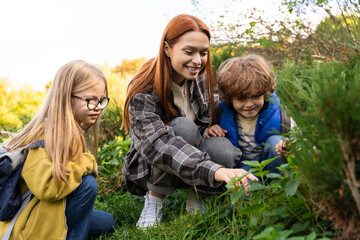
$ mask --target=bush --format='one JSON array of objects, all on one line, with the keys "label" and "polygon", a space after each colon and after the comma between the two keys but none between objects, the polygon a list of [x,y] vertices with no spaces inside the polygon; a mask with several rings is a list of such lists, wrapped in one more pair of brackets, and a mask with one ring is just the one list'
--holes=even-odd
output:
[{"label": "bush", "polygon": [[297,127],[293,134],[295,142],[290,148],[294,155],[294,162],[306,180],[308,186],[316,197],[313,201],[334,224],[340,237],[346,239],[360,238],[360,223],[359,219],[360,209],[359,177],[360,171],[360,59],[356,57],[346,63],[336,62],[328,62],[321,64],[315,64],[310,67],[289,62],[285,64],[284,68],[278,75],[277,92],[282,103],[296,123]]}]

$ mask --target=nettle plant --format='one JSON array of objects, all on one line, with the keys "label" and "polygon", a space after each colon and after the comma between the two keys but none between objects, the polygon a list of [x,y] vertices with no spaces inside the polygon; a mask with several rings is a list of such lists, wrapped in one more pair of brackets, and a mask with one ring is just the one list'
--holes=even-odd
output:
[{"label": "nettle plant", "polygon": [[325,232],[324,228],[329,224],[324,221],[319,221],[317,212],[313,212],[307,203],[306,191],[301,188],[301,177],[292,164],[292,155],[288,157],[288,163],[278,168],[282,170],[283,175],[264,171],[265,166],[275,160],[275,158],[269,159],[261,162],[255,161],[243,161],[252,167],[250,171],[259,178],[259,182],[251,182],[250,195],[246,197],[244,187],[237,184],[242,178],[234,179],[227,185],[227,191],[222,196],[230,194],[230,200],[233,211],[232,222],[235,236],[236,226],[239,225],[244,226],[247,231],[247,238],[256,239],[317,239],[321,238],[325,239],[334,235],[330,232]]},{"label": "nettle plant", "polygon": [[128,152],[131,144],[131,138],[127,137],[124,141],[120,140],[114,140],[107,143],[102,146],[98,153],[99,173],[99,187],[101,193],[107,192],[111,192],[119,189],[124,190],[123,185],[124,187],[125,181],[121,172],[122,167],[126,153]]}]

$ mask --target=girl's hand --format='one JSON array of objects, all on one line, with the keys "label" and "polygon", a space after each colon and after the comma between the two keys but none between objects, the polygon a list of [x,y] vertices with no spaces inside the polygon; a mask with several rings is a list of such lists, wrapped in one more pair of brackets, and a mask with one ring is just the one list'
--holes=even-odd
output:
[{"label": "girl's hand", "polygon": [[250,185],[249,184],[249,180],[256,181],[258,181],[258,178],[257,178],[252,174],[243,169],[235,169],[223,168],[219,168],[215,173],[214,178],[215,180],[220,182],[225,181],[223,182],[229,183],[231,179],[235,177],[239,178],[246,174],[248,174],[239,181],[236,182],[237,186],[241,186],[242,185],[245,189],[246,196],[247,195],[249,195],[249,189]]},{"label": "girl's hand", "polygon": [[96,178],[97,178],[99,174],[98,173],[98,166],[96,161],[96,165],[93,173],[91,174]]},{"label": "girl's hand", "polygon": [[224,137],[227,132],[227,130],[223,129],[218,125],[214,125],[209,128],[208,127],[205,131],[205,135],[204,133],[205,138],[216,137],[216,136],[223,137]]}]

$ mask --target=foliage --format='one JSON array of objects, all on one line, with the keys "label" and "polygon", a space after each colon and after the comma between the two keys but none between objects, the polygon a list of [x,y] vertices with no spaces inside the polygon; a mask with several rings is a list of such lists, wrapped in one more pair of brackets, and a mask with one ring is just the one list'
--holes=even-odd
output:
[{"label": "foliage", "polygon": [[137,72],[140,68],[148,59],[146,58],[138,58],[140,59],[136,59],[130,60],[126,59],[122,60],[120,66],[116,66],[113,68],[114,72],[120,74],[120,76],[124,77],[128,76],[132,76],[137,73]]},{"label": "foliage", "polygon": [[333,220],[341,238],[347,239],[360,237],[360,194],[359,190],[360,182],[360,69],[360,58],[357,56],[346,63],[336,62],[328,62],[311,66],[299,65],[293,62],[288,62],[278,76],[277,91],[283,105],[285,105],[289,114],[297,124],[297,130],[292,134],[296,142],[290,147],[294,155],[294,162],[305,179],[308,186],[314,194],[314,203],[319,209],[323,209],[325,214],[329,219]]},{"label": "foliage", "polygon": [[[359,54],[358,47],[360,43],[360,26],[359,22],[360,10],[360,4],[350,0],[331,1],[309,0],[304,1],[290,0],[284,0],[283,3],[287,8],[279,5],[277,12],[271,14],[272,17],[266,16],[265,11],[255,8],[249,9],[243,13],[232,13],[234,16],[231,22],[226,16],[230,15],[231,9],[228,9],[228,14],[221,15],[216,23],[211,25],[215,43],[227,43],[241,44],[246,47],[248,52],[252,52],[262,55],[277,67],[281,67],[285,60],[289,59],[305,63],[316,61],[333,60],[347,60],[351,54],[355,53]],[[311,18],[314,14],[313,11],[324,16],[328,15],[317,27]],[[298,14],[296,17],[294,13],[294,8]]]},{"label": "foliage", "polygon": [[139,70],[143,63],[147,62],[146,58],[139,58],[141,59],[126,60],[122,60],[121,65],[112,67],[107,64],[99,67],[103,72],[106,78],[108,83],[108,87],[109,95],[111,102],[115,102],[119,106],[123,106],[124,104],[128,85],[131,79],[135,73]]},{"label": "foliage", "polygon": [[349,56],[352,52],[357,52],[359,55],[359,51],[355,48],[360,46],[360,41],[358,40],[360,37],[360,16],[355,14],[351,15],[345,15],[335,16],[330,13],[329,17],[324,19],[317,27],[315,31],[309,38],[313,44],[312,45],[313,53],[327,60],[334,59],[348,60]]},{"label": "foliage", "polygon": [[226,45],[217,45],[211,48],[211,61],[213,68],[213,72],[215,73],[218,69],[221,63],[227,59],[230,58],[243,55],[245,48],[242,46],[238,46],[234,43],[230,43]]},{"label": "foliage", "polygon": [[103,115],[101,119],[100,128],[100,138],[99,145],[101,146],[104,144],[114,140],[117,138],[124,139],[126,138],[127,134],[125,130],[121,128],[123,117],[123,113],[122,109],[116,99],[115,99],[109,103],[109,105],[104,111]]},{"label": "foliage", "polygon": [[40,106],[45,96],[45,93],[38,91],[33,90],[30,86],[26,85],[16,89],[5,79],[0,79],[0,119],[0,131],[4,131],[15,132],[22,128],[29,122]]},{"label": "foliage", "polygon": [[99,173],[100,192],[110,192],[114,191],[118,189],[122,189],[124,185],[124,179],[121,173],[121,171],[125,156],[129,149],[132,139],[128,138],[123,140],[114,140],[107,143],[103,145],[99,151],[98,156],[98,161],[99,165],[98,169]]},{"label": "foliage", "polygon": [[[117,222],[116,230],[114,234],[102,237],[102,239],[305,239],[328,239],[333,237],[329,223],[318,219],[318,214],[312,211],[307,202],[308,194],[302,187],[301,179],[297,171],[292,170],[292,159],[290,156],[289,164],[282,166],[284,176],[267,173],[267,177],[272,180],[271,184],[252,183],[250,197],[245,198],[243,188],[235,187],[237,179],[228,185],[228,191],[220,196],[211,196],[206,198],[207,208],[207,214],[190,214],[185,211],[186,190],[177,190],[171,195],[167,196],[164,206],[164,218],[160,226],[143,231],[135,228],[135,224],[141,212],[144,201],[142,197],[134,196],[119,189],[115,191],[110,191],[109,195],[98,195],[96,202],[96,208],[113,214]],[[265,175],[266,173],[261,171],[270,160],[264,163],[252,163],[255,171],[259,171],[258,175]],[[111,154],[113,147],[103,151],[99,155],[109,154],[107,159],[124,159],[117,157],[117,153]],[[107,184],[104,180],[99,185]],[[114,175],[117,170],[113,169]]]}]

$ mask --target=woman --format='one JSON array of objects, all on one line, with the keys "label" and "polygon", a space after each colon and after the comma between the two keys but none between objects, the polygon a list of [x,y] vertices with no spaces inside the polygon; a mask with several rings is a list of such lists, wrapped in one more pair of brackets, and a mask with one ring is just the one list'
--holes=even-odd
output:
[{"label": "woman", "polygon": [[[210,41],[210,33],[205,24],[198,18],[188,15],[179,15],[172,19],[166,27],[161,40],[158,56],[144,64],[129,85],[124,111],[125,128],[130,128],[130,135],[132,142],[130,150],[126,155],[123,171],[127,184],[128,190],[133,194],[142,195],[146,194],[144,208],[136,225],[141,228],[150,227],[161,221],[164,197],[178,188],[197,186],[209,186],[213,188],[219,187],[224,181],[228,183],[232,177],[240,177],[247,173],[244,169],[226,169],[227,161],[234,161],[241,158],[240,152],[226,139],[222,137],[205,139],[203,135],[209,125],[213,102],[213,90],[211,66],[209,53]],[[190,194],[187,204],[187,211],[201,209],[201,205],[193,194]],[[240,180],[247,190],[248,179],[257,180],[251,173]]]}]

